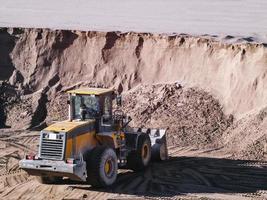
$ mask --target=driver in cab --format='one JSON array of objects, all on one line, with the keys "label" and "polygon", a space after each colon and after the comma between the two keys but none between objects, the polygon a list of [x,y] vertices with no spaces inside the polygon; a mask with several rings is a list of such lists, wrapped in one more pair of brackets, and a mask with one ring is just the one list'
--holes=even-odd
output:
[{"label": "driver in cab", "polygon": [[80,106],[80,117],[83,122],[87,117],[88,119],[88,116],[89,114],[89,118],[93,118],[96,117],[97,111],[94,110],[94,109],[87,107],[83,102]]}]

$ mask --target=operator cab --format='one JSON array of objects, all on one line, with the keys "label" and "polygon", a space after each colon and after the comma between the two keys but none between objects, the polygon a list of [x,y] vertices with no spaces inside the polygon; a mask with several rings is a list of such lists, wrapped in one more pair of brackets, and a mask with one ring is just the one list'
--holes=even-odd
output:
[{"label": "operator cab", "polygon": [[113,89],[93,88],[88,88],[84,89],[80,89],[72,90],[68,91],[69,95],[69,117],[71,121],[77,121],[96,120],[96,128],[97,132],[100,131],[109,131],[113,128],[114,124],[112,116],[112,102],[115,97]]}]

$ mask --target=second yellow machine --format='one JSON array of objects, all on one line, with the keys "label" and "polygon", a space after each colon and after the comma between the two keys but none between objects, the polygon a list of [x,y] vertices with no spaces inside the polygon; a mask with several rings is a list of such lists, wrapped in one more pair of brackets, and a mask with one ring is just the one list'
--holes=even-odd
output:
[{"label": "second yellow machine", "polygon": [[[38,176],[43,183],[53,183],[65,177],[75,180],[85,181],[94,186],[107,186],[111,185],[116,181],[118,168],[128,168],[134,170],[142,170],[148,166],[151,160],[164,160],[168,158],[165,129],[157,129],[133,128],[128,125],[131,120],[120,108],[121,100],[120,96],[115,96],[114,90],[110,89],[96,88],[87,88],[68,91],[69,97],[69,120],[56,123],[42,130],[40,134],[40,140],[38,154],[33,156],[29,155],[24,159],[20,161],[20,167],[32,175]],[[112,110],[113,100],[116,99],[118,109]]]}]

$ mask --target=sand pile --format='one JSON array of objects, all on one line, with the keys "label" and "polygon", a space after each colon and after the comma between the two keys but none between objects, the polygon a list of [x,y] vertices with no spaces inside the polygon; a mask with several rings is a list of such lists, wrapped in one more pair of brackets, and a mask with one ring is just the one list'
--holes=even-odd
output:
[{"label": "sand pile", "polygon": [[253,113],[248,114],[241,119],[235,122],[227,131],[223,133],[222,140],[229,152],[233,153],[233,157],[238,158],[246,159],[267,160],[267,117],[266,119],[267,113],[267,108],[264,108],[259,111],[256,111]]},{"label": "sand pile", "polygon": [[231,116],[227,117],[223,112],[221,106],[217,100],[205,91],[195,88],[184,88],[179,84],[165,85],[167,84],[161,84],[157,85],[136,87],[133,91],[128,92],[125,96],[123,104],[124,105],[125,113],[128,113],[133,119],[131,126],[142,127],[168,128],[168,144],[171,146],[177,146],[182,147],[186,146],[205,147],[209,147],[212,145],[219,145],[219,141],[223,132],[231,125]]},{"label": "sand pile", "polygon": [[2,119],[3,117],[2,123],[2,127],[8,127],[14,129],[14,130],[19,129],[30,129],[43,124],[46,118],[47,114],[46,110],[47,96],[43,90],[30,94],[25,94],[23,90],[19,90],[12,85],[5,82],[4,81],[0,87],[0,101],[4,103],[1,104]]},{"label": "sand pile", "polygon": [[168,128],[168,142],[169,146],[184,147],[193,147],[199,149],[205,149],[209,148],[218,149],[222,149],[229,154],[231,158],[240,159],[263,160],[267,160],[267,136],[266,132],[267,124],[266,118],[267,114],[267,109],[265,108],[246,115],[242,118],[234,121],[234,115],[225,115],[221,106],[218,100],[208,93],[198,88],[191,88],[183,87],[179,84],[159,84],[157,85],[146,85],[137,87],[125,94],[123,103],[125,111],[133,118],[131,125],[138,127],[140,126],[162,128]]}]

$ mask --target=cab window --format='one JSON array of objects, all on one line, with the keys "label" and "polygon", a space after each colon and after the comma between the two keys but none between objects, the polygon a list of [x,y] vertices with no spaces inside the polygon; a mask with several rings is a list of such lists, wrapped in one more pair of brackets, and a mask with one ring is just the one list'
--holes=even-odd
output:
[{"label": "cab window", "polygon": [[111,100],[110,96],[106,96],[105,98],[104,105],[104,115],[111,115]]},{"label": "cab window", "polygon": [[95,118],[96,116],[99,112],[99,99],[97,96],[93,95],[74,95],[71,97],[71,101],[73,105],[73,115],[74,119],[81,119],[81,115],[80,111],[82,107],[85,109],[86,109],[86,113],[85,117],[86,119]]},{"label": "cab window", "polygon": [[112,100],[110,96],[106,96],[104,100],[104,107],[102,119],[102,126],[111,126],[112,124]]}]

